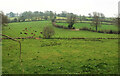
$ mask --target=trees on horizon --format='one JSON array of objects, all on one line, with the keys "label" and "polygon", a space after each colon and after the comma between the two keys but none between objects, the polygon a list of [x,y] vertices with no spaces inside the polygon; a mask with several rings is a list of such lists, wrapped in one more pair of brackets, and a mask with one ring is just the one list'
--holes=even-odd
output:
[{"label": "trees on horizon", "polygon": [[[46,12],[37,11],[31,12],[33,11],[26,11],[20,14],[17,13],[17,16],[16,13],[10,12],[11,13],[6,14],[10,20],[9,21],[10,22],[16,22],[14,21],[18,22],[31,21],[49,20],[51,20],[51,13],[52,15],[53,11],[44,11]],[[88,15],[89,16],[82,15],[78,15],[80,16],[76,15],[76,19],[78,22],[93,21],[94,17],[90,12]],[[67,16],[68,16],[69,12],[63,11],[62,12],[58,14],[54,13],[55,15],[55,17],[53,18],[60,19],[58,18],[59,16],[61,20],[66,20]],[[101,23],[104,22],[108,22],[108,19],[103,15],[105,14],[99,13],[98,13],[100,17]],[[10,19],[10,17],[14,17],[12,18]],[[7,15],[9,14],[9,16]]]}]

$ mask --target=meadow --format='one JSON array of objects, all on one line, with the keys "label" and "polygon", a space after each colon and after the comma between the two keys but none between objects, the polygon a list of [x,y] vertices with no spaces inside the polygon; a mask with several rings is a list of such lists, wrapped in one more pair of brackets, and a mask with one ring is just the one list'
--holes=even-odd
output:
[{"label": "meadow", "polygon": [[8,24],[8,26],[3,27],[2,33],[9,36],[14,38],[19,37],[25,37],[32,36],[36,38],[40,37],[40,39],[18,39],[21,41],[22,45],[22,67],[19,61],[19,54],[20,56],[19,49],[19,45],[17,42],[7,39],[3,39],[2,42],[2,65],[3,63],[2,72],[4,74],[117,74],[118,72],[118,40],[116,39],[42,39],[42,34],[39,33],[42,32],[44,26],[52,26],[55,31],[55,35],[51,38],[76,38],[80,37],[91,38],[118,38],[118,34],[109,34],[101,33],[86,31],[76,31],[68,29],[62,29],[54,27],[53,27],[51,22],[49,21],[36,21],[32,22],[20,22],[12,23]]},{"label": "meadow", "polygon": [[[116,25],[112,25],[102,24],[102,25],[98,27],[98,31],[102,31],[100,30],[104,31],[107,30],[118,31],[118,27]],[[90,28],[94,30],[95,30],[95,27],[90,25],[90,23],[86,23],[88,22],[84,23],[76,23],[73,25],[76,29],[80,29],[84,27],[86,27],[90,29]],[[57,23],[55,24],[66,26],[68,26],[68,23]]]},{"label": "meadow", "polygon": [[[3,30],[2,33],[9,36],[14,37],[12,38],[19,37],[26,37],[30,36],[37,37],[41,36],[42,38],[42,34],[39,33],[42,32],[44,26],[51,26],[54,28],[55,32],[55,35],[51,38],[76,38],[80,37],[91,38],[101,38],[99,37],[104,38],[118,38],[118,35],[116,34],[107,34],[94,32],[84,31],[80,30],[82,31],[76,31],[69,29],[62,29],[56,28],[51,25],[53,24],[49,21],[37,21],[33,22],[24,22],[10,23],[8,26],[4,27],[3,26]],[[27,31],[24,29],[27,28]],[[23,33],[28,33],[26,34]],[[31,34],[32,33],[34,34]]]}]

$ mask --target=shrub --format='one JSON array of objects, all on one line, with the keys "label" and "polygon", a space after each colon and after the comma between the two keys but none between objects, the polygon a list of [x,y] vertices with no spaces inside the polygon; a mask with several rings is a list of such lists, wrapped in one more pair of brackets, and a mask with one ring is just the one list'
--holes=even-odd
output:
[{"label": "shrub", "polygon": [[114,32],[111,30],[108,32],[111,34]]},{"label": "shrub", "polygon": [[75,27],[72,28],[75,29]]},{"label": "shrub", "polygon": [[43,33],[43,38],[51,38],[51,35],[52,37],[55,33],[54,29],[50,26],[46,26],[45,28],[44,26]]}]

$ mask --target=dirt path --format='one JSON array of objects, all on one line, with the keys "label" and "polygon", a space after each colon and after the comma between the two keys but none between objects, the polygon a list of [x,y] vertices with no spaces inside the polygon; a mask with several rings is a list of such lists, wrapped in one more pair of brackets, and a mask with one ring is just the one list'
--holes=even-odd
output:
[{"label": "dirt path", "polygon": [[70,29],[73,31],[79,31],[79,29]]}]

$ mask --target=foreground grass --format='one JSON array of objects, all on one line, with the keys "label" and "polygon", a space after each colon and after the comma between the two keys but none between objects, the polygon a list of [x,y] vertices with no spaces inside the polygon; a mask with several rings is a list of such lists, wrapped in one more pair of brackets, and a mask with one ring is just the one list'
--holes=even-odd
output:
[{"label": "foreground grass", "polygon": [[[42,32],[44,26],[52,26],[51,22],[49,21],[37,21],[35,22],[24,22],[14,23],[10,23],[7,27],[3,27],[3,34],[8,35],[12,37],[29,37],[27,36],[40,37],[38,36],[42,37],[43,36],[39,33]],[[108,34],[100,33],[85,31],[75,31],[67,29],[61,29],[53,27],[55,30],[55,36],[54,34],[53,38],[71,38],[75,37],[75,38],[79,37],[92,38],[101,38],[99,37],[104,38],[118,38],[118,35],[116,34]],[[26,27],[27,29],[27,31],[23,31],[25,30]],[[27,35],[23,33],[28,33]],[[35,36],[32,35],[35,34]],[[20,34],[21,33],[23,34]],[[31,34],[32,33],[34,34]]]},{"label": "foreground grass", "polygon": [[19,44],[16,42],[9,40],[3,40],[3,54],[2,52],[3,59],[3,63],[2,61],[3,67],[3,74],[19,74],[23,73],[22,71],[24,68],[24,74],[66,74],[76,74],[74,73],[81,74],[88,74],[92,73],[97,74],[101,73],[106,74],[114,74],[118,73],[118,69],[117,71],[118,65],[118,40],[103,40],[105,39],[99,40],[68,40],[48,39],[42,39],[38,40],[34,39],[28,39],[24,40],[21,40],[22,44],[22,62],[23,66],[20,66],[19,59]]}]

